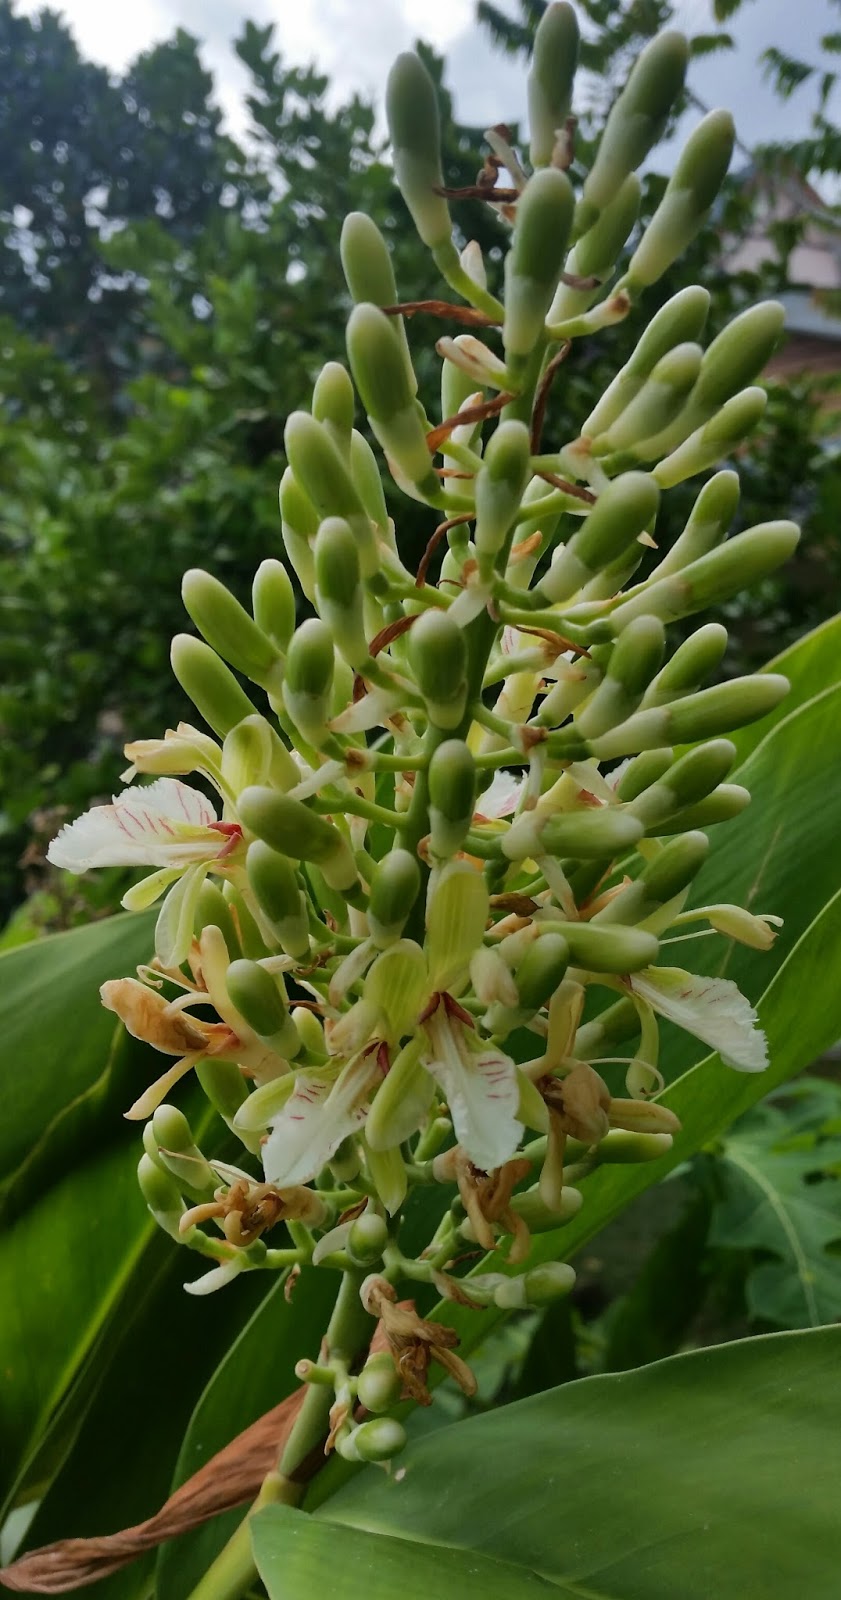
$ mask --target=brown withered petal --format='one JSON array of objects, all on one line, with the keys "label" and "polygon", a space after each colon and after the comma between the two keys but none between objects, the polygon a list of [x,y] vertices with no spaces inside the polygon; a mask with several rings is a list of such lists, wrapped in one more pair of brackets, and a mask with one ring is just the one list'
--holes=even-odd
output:
[{"label": "brown withered petal", "polygon": [[206,1041],[205,1032],[181,1011],[170,1011],[168,1002],[161,994],[135,979],[124,978],[107,981],[100,989],[102,1004],[115,1013],[133,1036],[150,1044],[159,1051],[177,1056],[183,1056],[204,1048]]},{"label": "brown withered petal", "polygon": [[288,1437],[306,1392],[301,1388],[241,1433],[180,1487],[154,1516],[128,1529],[100,1537],[62,1540],[26,1554],[0,1571],[0,1584],[10,1591],[47,1594],[63,1593],[85,1586],[120,1570],[148,1550],[256,1497],[267,1474],[274,1468],[279,1452]]},{"label": "brown withered petal", "polygon": [[578,1063],[565,1077],[545,1080],[541,1090],[548,1106],[559,1114],[560,1126],[564,1133],[590,1144],[598,1143],[609,1130],[610,1092],[604,1081],[594,1069],[584,1063]]}]

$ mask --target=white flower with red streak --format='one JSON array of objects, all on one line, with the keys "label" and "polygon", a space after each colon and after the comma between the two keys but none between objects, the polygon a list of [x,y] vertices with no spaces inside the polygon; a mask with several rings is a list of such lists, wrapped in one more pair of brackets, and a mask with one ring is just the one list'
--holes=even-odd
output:
[{"label": "white flower with red streak", "polygon": [[47,851],[47,859],[56,866],[77,874],[99,867],[153,867],[154,871],[125,894],[121,903],[127,910],[144,910],[180,879],[165,900],[156,929],[156,953],[164,965],[173,966],[183,961],[191,945],[194,909],[206,873],[229,860],[243,839],[240,824],[220,820],[205,795],[172,777],[161,777],[149,785],[133,787],[114,799],[111,805],[96,806],[62,829]]}]

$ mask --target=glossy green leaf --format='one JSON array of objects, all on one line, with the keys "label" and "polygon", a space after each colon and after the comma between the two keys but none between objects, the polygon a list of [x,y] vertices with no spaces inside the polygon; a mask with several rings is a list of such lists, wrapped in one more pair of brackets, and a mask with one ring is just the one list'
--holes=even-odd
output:
[{"label": "glossy green leaf", "polygon": [[[277,1282],[228,1349],[196,1403],[185,1432],[172,1483],[173,1490],[204,1465],[219,1450],[297,1387],[294,1363],[303,1356],[315,1357],[333,1305],[339,1281],[336,1273],[326,1270],[304,1272],[287,1298],[288,1282]],[[184,1600],[225,1543],[243,1514],[237,1509],[164,1546],[159,1553],[156,1576],[156,1600]],[[200,1303],[207,1317],[207,1301]]]},{"label": "glossy green leaf", "polygon": [[762,671],[782,674],[788,678],[791,686],[789,694],[763,719],[733,732],[731,737],[738,750],[738,766],[768,736],[772,729],[811,699],[838,683],[841,678],[841,614],[832,617],[808,633],[766,664]]},{"label": "glossy green leaf", "polygon": [[751,1315],[784,1327],[807,1327],[841,1319],[841,1134],[841,1089],[837,1084],[802,1079],[784,1108],[775,1103],[759,1106],[740,1121],[724,1140],[716,1166],[716,1180],[722,1191],[714,1211],[710,1242],[721,1247],[760,1253],[745,1282],[747,1305]]},{"label": "glossy green leaf", "polygon": [[368,1468],[311,1518],[287,1508],[268,1508],[255,1519],[253,1537],[257,1563],[272,1600],[358,1599],[461,1600],[463,1596],[563,1596],[573,1600],[795,1600],[828,1600],[836,1593],[841,1546],[836,1490],[841,1464],[841,1327],[751,1339],[669,1359],[635,1371],[582,1380],[410,1442],[397,1472],[387,1476]]}]

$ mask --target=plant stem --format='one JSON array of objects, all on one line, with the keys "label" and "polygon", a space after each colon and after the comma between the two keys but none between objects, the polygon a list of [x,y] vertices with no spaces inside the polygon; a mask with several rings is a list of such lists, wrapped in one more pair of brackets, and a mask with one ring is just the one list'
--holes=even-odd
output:
[{"label": "plant stem", "polygon": [[191,1593],[190,1600],[240,1600],[258,1575],[252,1552],[250,1521],[253,1515],[268,1504],[279,1503],[295,1506],[300,1502],[304,1486],[290,1482],[278,1473],[270,1473],[266,1478],[253,1505],[230,1539]]},{"label": "plant stem", "polygon": [[[372,1319],[362,1306],[359,1296],[359,1288],[365,1274],[358,1271],[346,1271],[344,1275],[319,1358],[319,1364],[328,1364],[337,1359],[351,1365],[359,1353],[366,1348],[373,1331]],[[332,1390],[317,1384],[309,1386],[302,1406],[281,1455],[279,1471],[291,1480],[327,1433]]]}]

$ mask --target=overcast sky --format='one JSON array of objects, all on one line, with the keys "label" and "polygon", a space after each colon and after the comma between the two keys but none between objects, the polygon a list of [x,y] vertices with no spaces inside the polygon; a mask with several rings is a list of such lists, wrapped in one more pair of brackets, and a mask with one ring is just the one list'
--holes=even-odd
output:
[{"label": "overcast sky", "polygon": [[[523,69],[493,50],[474,22],[475,0],[127,0],[51,0],[51,7],[64,13],[84,53],[118,71],[141,50],[182,26],[204,41],[204,59],[216,78],[219,95],[234,129],[242,127],[241,98],[244,76],[229,45],[246,20],[275,23],[277,40],[284,55],[294,63],[314,62],[331,77],[338,92],[357,89],[380,98],[385,74],[394,55],[421,35],[447,54],[449,82],[455,93],[458,115],[465,121],[479,125],[520,117],[524,110]],[[840,0],[746,0],[739,15],[728,26],[737,39],[738,49],[700,62],[693,68],[693,86],[706,101],[733,109],[741,139],[748,145],[777,137],[783,117],[788,138],[807,131],[811,96],[802,89],[784,107],[761,79],[756,63],[759,51],[771,44],[804,59],[818,61],[820,35],[841,29]],[[711,0],[676,0],[676,23],[694,31],[711,30]],[[38,0],[18,0],[21,11],[38,11]],[[517,12],[515,0],[500,0],[513,15]]]}]

